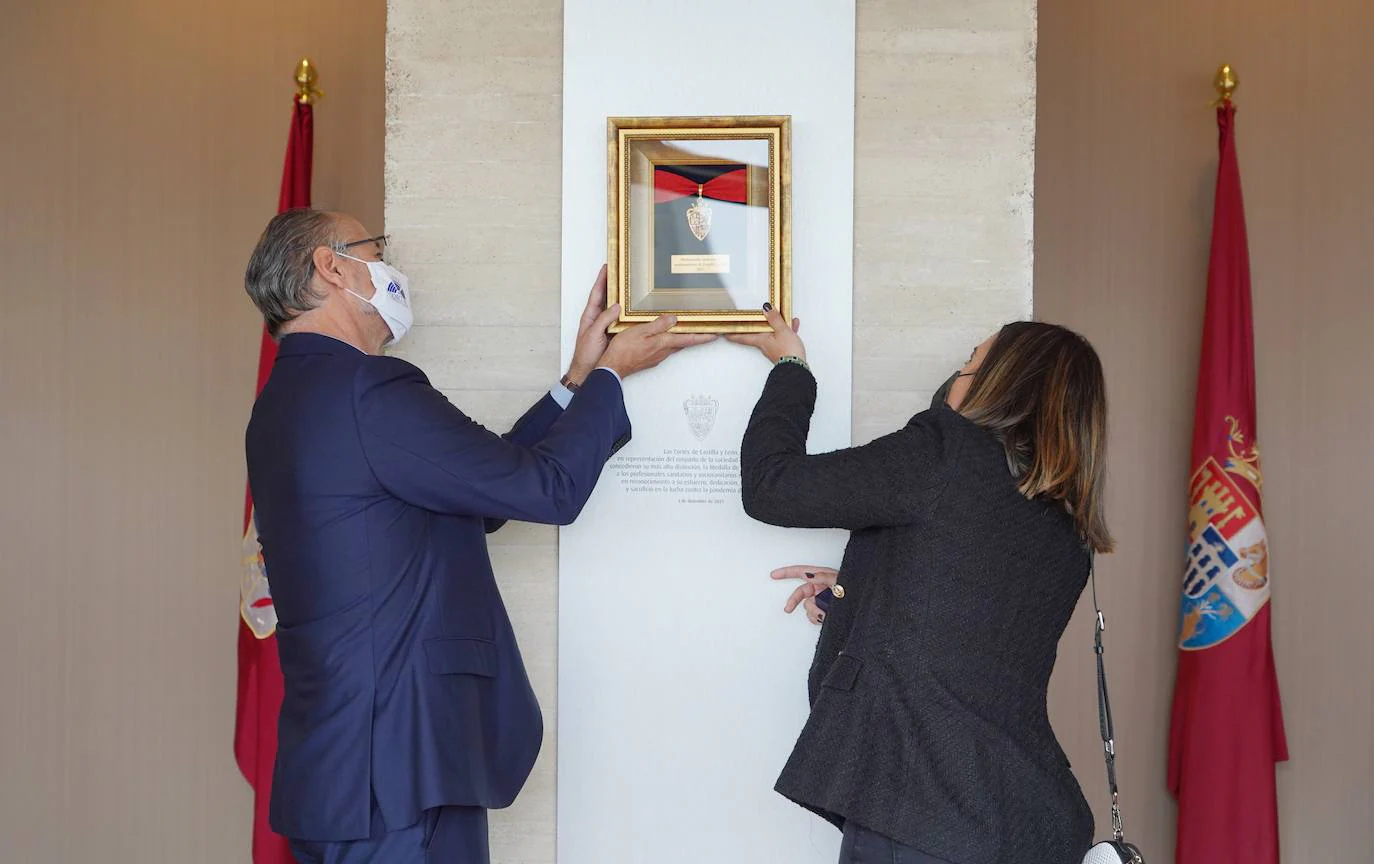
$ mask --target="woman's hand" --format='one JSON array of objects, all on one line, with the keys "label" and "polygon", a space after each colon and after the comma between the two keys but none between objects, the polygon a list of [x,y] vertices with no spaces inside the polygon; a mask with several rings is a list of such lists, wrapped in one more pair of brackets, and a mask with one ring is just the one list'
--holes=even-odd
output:
[{"label": "woman's hand", "polygon": [[764,304],[765,317],[773,331],[769,333],[761,333],[733,334],[728,337],[729,341],[758,348],[772,363],[776,364],[781,357],[790,356],[805,360],[805,346],[799,336],[800,321],[796,317],[792,320],[790,328],[778,311],[769,304]]},{"label": "woman's hand", "polygon": [[795,565],[777,569],[770,574],[772,579],[779,580],[796,579],[803,583],[792,592],[783,608],[786,613],[792,613],[798,605],[802,605],[809,620],[815,624],[820,624],[824,621],[825,613],[815,601],[816,595],[836,585],[839,573],[835,569],[805,565]]}]

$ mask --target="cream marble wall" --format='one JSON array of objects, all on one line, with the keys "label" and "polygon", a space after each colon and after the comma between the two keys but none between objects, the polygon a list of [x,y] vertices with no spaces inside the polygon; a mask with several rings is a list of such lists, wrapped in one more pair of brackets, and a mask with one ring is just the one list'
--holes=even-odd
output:
[{"label": "cream marble wall", "polygon": [[[859,0],[856,127],[854,440],[860,443],[892,429],[925,404],[933,387],[995,326],[1030,313],[1036,20],[1034,0],[942,0],[920,4],[891,0]],[[386,223],[400,265],[413,279],[418,323],[399,354],[416,363],[463,409],[492,428],[505,429],[558,375],[558,348],[562,39],[562,3],[545,0],[389,0],[387,45]],[[554,752],[556,719],[556,533],[550,528],[513,524],[494,536],[491,555],[548,721],[544,754],[517,804],[492,818],[493,858],[502,864],[549,864],[554,858]]]}]

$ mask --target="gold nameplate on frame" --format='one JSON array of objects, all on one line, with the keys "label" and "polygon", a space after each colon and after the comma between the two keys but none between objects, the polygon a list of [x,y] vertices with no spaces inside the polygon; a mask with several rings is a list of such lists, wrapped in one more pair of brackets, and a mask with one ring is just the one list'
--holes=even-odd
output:
[{"label": "gold nameplate on frame", "polygon": [[670,312],[678,317],[677,332],[718,333],[767,331],[761,306],[767,301],[791,319],[790,204],[790,118],[786,116],[733,116],[729,117],[624,117],[608,119],[608,304],[620,303],[622,313],[610,329],[615,332]]},{"label": "gold nameplate on frame", "polygon": [[730,274],[730,256],[715,254],[685,254],[683,255],[672,255],[670,261],[670,270],[673,275],[686,274]]}]

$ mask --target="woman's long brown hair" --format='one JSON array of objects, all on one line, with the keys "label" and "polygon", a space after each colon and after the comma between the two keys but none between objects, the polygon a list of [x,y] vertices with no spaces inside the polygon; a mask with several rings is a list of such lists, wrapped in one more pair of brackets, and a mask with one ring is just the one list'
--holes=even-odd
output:
[{"label": "woman's long brown hair", "polygon": [[1004,326],[991,343],[959,408],[960,413],[998,438],[1005,449],[1009,468],[1024,496],[1060,502],[1071,516],[1085,542],[1096,552],[1111,552],[1114,543],[1106,525],[1103,509],[1106,447],[1106,405],[1105,382],[1099,358],[1088,340],[1062,326],[1036,322],[1017,322]]}]

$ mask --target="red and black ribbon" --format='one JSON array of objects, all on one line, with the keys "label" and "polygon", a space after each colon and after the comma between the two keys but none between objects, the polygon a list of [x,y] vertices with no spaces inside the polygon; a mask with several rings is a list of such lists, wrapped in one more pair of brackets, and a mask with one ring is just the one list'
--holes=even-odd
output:
[{"label": "red and black ribbon", "polygon": [[709,177],[700,176],[694,177],[685,176],[685,172],[656,166],[654,177],[655,203],[660,204],[699,194],[705,198],[721,201],[744,204],[748,202],[748,176],[746,167],[741,166]]}]

